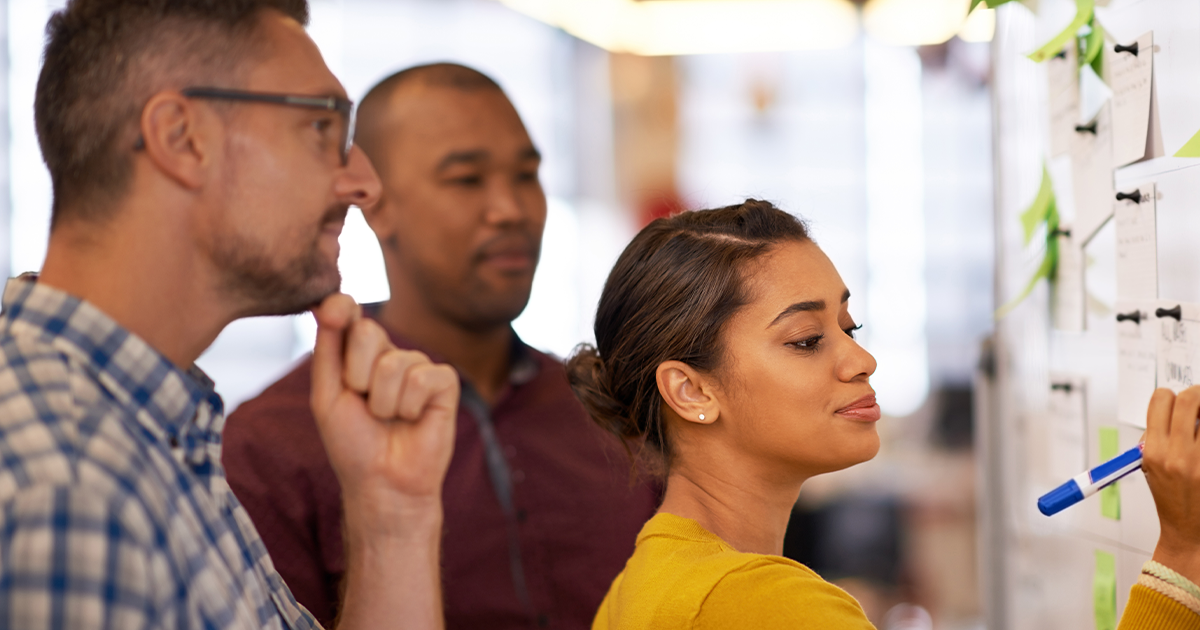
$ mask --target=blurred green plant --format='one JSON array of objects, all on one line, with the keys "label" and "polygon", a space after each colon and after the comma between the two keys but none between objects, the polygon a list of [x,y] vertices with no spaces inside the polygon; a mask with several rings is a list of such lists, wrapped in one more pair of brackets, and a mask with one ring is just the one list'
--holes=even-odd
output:
[{"label": "blurred green plant", "polygon": [[[1027,56],[1034,61],[1040,63],[1059,54],[1067,43],[1077,36],[1080,30],[1085,26],[1094,23],[1094,0],[1076,0],[1076,15],[1070,24],[1044,45]],[[1102,47],[1103,41],[1102,30],[1097,26],[1092,28],[1091,33],[1099,33],[1097,43]],[[1099,47],[1098,45],[1092,55],[1098,55]]]},{"label": "blurred green plant", "polygon": [[1051,179],[1047,168],[1043,165],[1043,174],[1038,193],[1034,201],[1021,215],[1020,219],[1023,229],[1024,245],[1028,247],[1041,226],[1045,225],[1045,250],[1042,262],[1033,276],[1017,296],[999,308],[995,314],[996,319],[1003,318],[1025,299],[1029,296],[1036,284],[1043,278],[1052,283],[1056,273],[1059,255],[1059,218]]}]

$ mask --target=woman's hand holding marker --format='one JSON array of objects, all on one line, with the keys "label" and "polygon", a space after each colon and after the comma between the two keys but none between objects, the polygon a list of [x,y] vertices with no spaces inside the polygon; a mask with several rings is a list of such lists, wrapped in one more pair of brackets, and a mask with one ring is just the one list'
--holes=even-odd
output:
[{"label": "woman's hand holding marker", "polygon": [[1154,498],[1161,529],[1160,535],[1153,559],[1181,574],[1195,583],[1200,583],[1200,443],[1197,439],[1197,419],[1200,415],[1200,386],[1193,386],[1176,395],[1169,389],[1158,389],[1152,397],[1148,410],[1142,468]]}]

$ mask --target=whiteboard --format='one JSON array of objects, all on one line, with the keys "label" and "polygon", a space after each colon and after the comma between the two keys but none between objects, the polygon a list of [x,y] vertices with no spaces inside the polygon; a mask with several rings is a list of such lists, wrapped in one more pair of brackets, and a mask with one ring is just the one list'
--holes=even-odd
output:
[{"label": "whiteboard", "polygon": [[[1098,550],[1116,558],[1117,609],[1122,609],[1143,563],[1151,557],[1159,529],[1151,495],[1140,471],[1118,482],[1119,518],[1106,517],[1096,496],[1049,518],[1036,510],[1037,497],[1065,481],[1063,471],[1082,457],[1092,467],[1101,461],[1101,431],[1115,432],[1121,450],[1137,445],[1143,429],[1118,419],[1118,269],[1120,265],[1116,223],[1110,219],[1084,247],[1086,318],[1084,331],[1055,330],[1052,293],[1044,281],[1027,300],[996,324],[990,367],[979,376],[978,430],[981,483],[981,554],[988,629],[1095,629],[1093,584]],[[1154,188],[1157,277],[1157,298],[1175,303],[1200,305],[1200,159],[1171,157],[1200,130],[1200,3],[1195,0],[1114,0],[1095,12],[1107,35],[1106,50],[1153,32],[1153,69],[1145,158],[1112,171],[1112,180],[1100,183],[1118,192]],[[1082,215],[1076,203],[1087,203],[1072,184],[1072,155],[1050,156],[1050,90],[1046,68],[1025,58],[1071,20],[1074,0],[1040,0],[1037,14],[1014,2],[997,10],[993,81],[996,197],[996,304],[1003,304],[1020,290],[1041,261],[1038,250],[1024,245],[1018,217],[1037,194],[1044,165],[1052,178],[1061,217],[1068,222]],[[1051,383],[1065,379],[1086,384],[1082,442],[1061,402],[1052,397]],[[1081,209],[1095,213],[1095,204]]]}]

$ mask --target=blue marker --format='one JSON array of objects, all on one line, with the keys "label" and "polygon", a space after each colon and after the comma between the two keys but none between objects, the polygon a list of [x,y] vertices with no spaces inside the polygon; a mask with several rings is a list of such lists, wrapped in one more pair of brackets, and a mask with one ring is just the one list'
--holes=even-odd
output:
[{"label": "blue marker", "polygon": [[1137,446],[1090,470],[1080,474],[1039,498],[1037,507],[1045,516],[1051,516],[1080,501],[1141,467],[1144,442]]}]

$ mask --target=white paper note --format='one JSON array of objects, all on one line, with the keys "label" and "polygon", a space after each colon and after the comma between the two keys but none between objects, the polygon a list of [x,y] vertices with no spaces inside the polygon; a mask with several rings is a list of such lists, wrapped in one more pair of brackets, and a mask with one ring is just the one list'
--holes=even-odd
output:
[{"label": "white paper note", "polygon": [[1052,157],[1069,153],[1075,125],[1079,122],[1079,75],[1077,61],[1077,46],[1072,39],[1060,54],[1046,61],[1050,107],[1050,144]]},{"label": "white paper note", "polygon": [[[1114,166],[1121,166],[1145,157],[1150,114],[1151,87],[1153,72],[1153,42],[1152,31],[1139,36],[1137,41],[1105,46],[1105,62],[1112,91],[1113,157]],[[1122,52],[1115,51],[1118,46]]]},{"label": "white paper note", "polygon": [[1051,374],[1050,382],[1049,405],[1050,471],[1054,478],[1067,479],[1086,469],[1087,442],[1086,437],[1086,380],[1079,376],[1059,374]]},{"label": "white paper note", "polygon": [[1142,184],[1135,189],[1119,190],[1116,194],[1125,198],[1114,201],[1117,246],[1116,255],[1117,289],[1118,300],[1153,300],[1158,297],[1157,268],[1156,194],[1155,184]]},{"label": "white paper note", "polygon": [[1153,302],[1120,302],[1116,304],[1117,321],[1118,389],[1117,418],[1121,422],[1144,428],[1148,402],[1156,386],[1156,364],[1159,324],[1153,315],[1157,304]]},{"label": "white paper note", "polygon": [[1102,78],[1097,75],[1091,65],[1085,64],[1078,70],[1079,104],[1080,109],[1078,120],[1083,121],[1090,121],[1097,116],[1104,105],[1108,104],[1112,96],[1112,91]]},{"label": "white paper note", "polygon": [[1071,151],[1072,179],[1075,206],[1073,239],[1083,247],[1112,215],[1115,192],[1113,185],[1111,106],[1106,103],[1093,121],[1085,125],[1080,125],[1073,138]]},{"label": "white paper note", "polygon": [[1158,387],[1166,387],[1177,393],[1193,385],[1200,374],[1200,304],[1172,302],[1160,300],[1156,309],[1156,322],[1158,331],[1156,380]]},{"label": "white paper note", "polygon": [[1053,297],[1053,315],[1054,327],[1059,330],[1073,332],[1081,332],[1085,329],[1086,313],[1083,255],[1082,247],[1075,241],[1073,229],[1068,225],[1060,225],[1058,240],[1058,260],[1055,278]]}]

